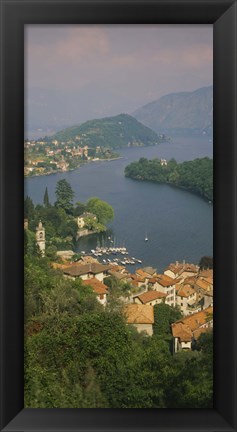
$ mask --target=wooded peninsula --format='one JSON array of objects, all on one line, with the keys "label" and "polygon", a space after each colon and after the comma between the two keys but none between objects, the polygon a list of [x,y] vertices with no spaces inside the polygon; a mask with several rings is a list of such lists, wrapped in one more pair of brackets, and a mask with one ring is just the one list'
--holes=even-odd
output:
[{"label": "wooded peninsula", "polygon": [[213,160],[207,157],[203,158],[199,158],[191,161],[186,161],[182,163],[177,163],[175,159],[168,160],[155,158],[151,160],[144,158],[140,158],[139,161],[129,164],[125,169],[125,176],[136,180],[157,182],[158,183],[165,183],[189,190],[200,195],[210,201],[213,201]]}]

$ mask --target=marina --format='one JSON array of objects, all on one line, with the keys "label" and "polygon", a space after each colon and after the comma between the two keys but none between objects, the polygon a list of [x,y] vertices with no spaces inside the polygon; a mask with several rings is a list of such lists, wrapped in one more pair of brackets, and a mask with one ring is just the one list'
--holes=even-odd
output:
[{"label": "marina", "polygon": [[[93,256],[99,261],[104,264],[123,265],[129,265],[142,264],[142,260],[134,257],[130,257],[128,251],[126,247],[100,247],[98,246],[94,249],[92,249],[88,252],[84,251],[80,251],[82,255],[88,255]],[[111,258],[105,258],[105,256],[109,256]],[[116,258],[113,258],[114,255],[116,255]]]}]

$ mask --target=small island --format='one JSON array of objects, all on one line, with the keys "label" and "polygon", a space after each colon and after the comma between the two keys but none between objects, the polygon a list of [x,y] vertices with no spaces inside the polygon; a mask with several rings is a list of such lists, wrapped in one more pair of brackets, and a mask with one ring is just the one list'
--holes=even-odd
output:
[{"label": "small island", "polygon": [[198,194],[209,201],[213,202],[213,160],[207,157],[200,158],[190,161],[186,161],[182,163],[177,163],[175,159],[168,160],[155,158],[151,160],[144,158],[140,158],[139,161],[129,164],[125,169],[125,176],[136,180],[170,184],[190,191]]}]

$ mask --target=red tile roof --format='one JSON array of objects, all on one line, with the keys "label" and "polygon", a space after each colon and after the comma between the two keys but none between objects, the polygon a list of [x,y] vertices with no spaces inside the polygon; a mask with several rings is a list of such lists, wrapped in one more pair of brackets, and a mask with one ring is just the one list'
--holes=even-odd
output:
[{"label": "red tile roof", "polygon": [[94,292],[99,295],[100,294],[107,294],[108,292],[108,287],[97,279],[95,278],[90,278],[92,279],[83,280],[83,285],[91,286]]},{"label": "red tile roof", "polygon": [[161,275],[157,275],[157,279],[158,283],[164,287],[168,287],[174,285],[177,281],[177,280],[166,275],[160,274]]},{"label": "red tile roof", "polygon": [[211,317],[213,313],[213,308],[209,306],[209,308],[188,316],[170,325],[171,326],[173,337],[178,337],[181,341],[185,341],[185,338],[191,337],[188,334],[194,337],[195,339],[199,337],[202,332],[209,330],[208,326],[207,328],[202,328],[203,325],[208,323],[212,318]]},{"label": "red tile roof", "polygon": [[195,290],[190,286],[192,285],[186,284],[182,284],[184,285],[179,285],[175,286],[179,289],[176,290],[176,295],[182,297],[186,297],[187,299],[190,295],[195,294]]},{"label": "red tile roof", "polygon": [[162,299],[166,297],[167,295],[164,293],[158,291],[152,290],[145,292],[142,294],[136,296],[134,297],[138,297],[140,301],[144,304],[155,300],[158,299]]},{"label": "red tile roof", "polygon": [[172,331],[173,337],[178,338],[179,338],[181,342],[191,342],[192,338],[192,332],[188,326],[184,324],[179,322],[180,323],[176,323],[172,324]]}]

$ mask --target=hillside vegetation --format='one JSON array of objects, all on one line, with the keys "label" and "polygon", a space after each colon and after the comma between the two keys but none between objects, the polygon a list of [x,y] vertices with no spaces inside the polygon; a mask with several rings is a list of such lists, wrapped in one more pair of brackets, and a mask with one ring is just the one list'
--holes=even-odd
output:
[{"label": "hillside vegetation", "polygon": [[99,119],[91,120],[84,123],[79,126],[74,126],[63,130],[55,134],[52,138],[61,141],[66,141],[70,140],[77,141],[80,146],[88,145],[88,147],[93,148],[98,146],[102,147],[115,148],[134,146],[147,146],[157,144],[159,143],[160,139],[156,133],[147,127],[140,123],[134,118],[126,114],[121,114],[116,116]]},{"label": "hillside vegetation", "polygon": [[64,278],[61,272],[52,268],[48,259],[36,256],[31,253],[25,253],[25,355],[24,392],[26,408],[181,408],[212,408],[212,387],[213,375],[212,332],[201,336],[196,350],[192,352],[181,352],[172,356],[170,349],[172,335],[170,326],[181,314],[167,305],[156,305],[154,335],[148,338],[145,333],[139,333],[127,325],[120,304],[109,289],[108,304],[105,309],[97,300],[92,288],[84,285],[81,279],[73,281]]},{"label": "hillside vegetation", "polygon": [[136,119],[145,125],[160,133],[166,133],[169,135],[185,135],[192,134],[196,135],[205,134],[211,135],[213,128],[213,86],[204,87],[192,92],[184,92],[169,94],[162,97],[136,110],[133,114]]},{"label": "hillside vegetation", "polygon": [[196,159],[192,161],[186,161],[179,164],[173,159],[168,162],[167,165],[161,165],[161,161],[159,159],[147,160],[146,158],[142,158],[137,162],[132,163],[125,168],[125,176],[138,180],[146,180],[161,183],[166,183],[186,189],[199,194],[205,198],[212,201],[213,199],[213,161],[206,157],[201,159]]}]

